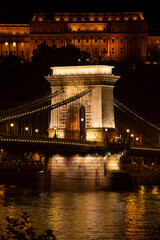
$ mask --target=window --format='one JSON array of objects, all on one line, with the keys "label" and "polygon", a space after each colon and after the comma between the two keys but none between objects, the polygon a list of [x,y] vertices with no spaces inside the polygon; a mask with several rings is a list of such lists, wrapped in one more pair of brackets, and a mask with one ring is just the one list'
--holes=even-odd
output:
[{"label": "window", "polygon": [[107,52],[105,47],[104,49],[103,47],[103,53],[106,53]]},{"label": "window", "polygon": [[120,39],[120,43],[123,43],[123,39]]},{"label": "window", "polygon": [[5,46],[8,46],[9,45],[8,42],[5,42]]},{"label": "window", "polygon": [[13,47],[16,47],[16,42],[13,42]]},{"label": "window", "polygon": [[35,41],[36,45],[38,42],[38,40],[36,38]]},{"label": "window", "polygon": [[86,39],[86,43],[89,43],[89,39]]},{"label": "window", "polygon": [[158,46],[159,45],[159,41],[157,40],[156,42],[156,46]]},{"label": "window", "polygon": [[79,42],[77,43],[80,43],[80,39],[76,40]]},{"label": "window", "polygon": [[138,48],[137,51],[138,54],[142,53],[141,52],[141,48]]},{"label": "window", "polygon": [[129,48],[129,54],[133,53],[132,52],[132,48]]},{"label": "window", "polygon": [[120,48],[120,54],[123,54],[123,48]]},{"label": "window", "polygon": [[62,44],[64,42],[62,38],[61,41]]},{"label": "window", "polygon": [[24,56],[24,52],[22,50],[21,52],[21,56],[23,59]]},{"label": "window", "polygon": [[95,39],[95,43],[97,43],[97,41],[99,40]]},{"label": "window", "polygon": [[103,39],[104,44],[106,41],[106,39]]},{"label": "window", "polygon": [[52,43],[54,44],[55,43],[55,39],[52,39]]},{"label": "window", "polygon": [[115,53],[115,49],[113,47],[112,49],[112,54],[114,54]]},{"label": "window", "polygon": [[114,43],[114,39],[110,40],[113,42],[111,43]]}]

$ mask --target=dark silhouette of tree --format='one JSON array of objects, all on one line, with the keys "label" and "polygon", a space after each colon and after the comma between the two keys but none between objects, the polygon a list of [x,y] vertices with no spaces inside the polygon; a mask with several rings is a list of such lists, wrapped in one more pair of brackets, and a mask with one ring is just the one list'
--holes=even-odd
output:
[{"label": "dark silhouette of tree", "polygon": [[70,65],[85,64],[88,62],[85,60],[89,59],[90,55],[90,54],[83,51],[84,52],[79,51],[81,50],[72,45],[68,45],[67,47],[56,48],[55,46],[51,47],[50,47],[44,43],[43,43],[39,45],[38,48],[33,51],[32,63],[37,64],[39,64],[51,67],[52,66],[65,66]]},{"label": "dark silhouette of tree", "polygon": [[149,61],[154,62],[158,62],[159,64],[160,60],[160,48],[159,50],[158,46],[153,47],[150,51],[150,56],[148,58]]},{"label": "dark silhouette of tree", "polygon": [[51,66],[51,65],[55,65],[56,57],[56,52],[57,54],[56,48],[55,46],[51,47],[50,47],[44,43],[43,43],[39,45],[38,45],[37,49],[34,49],[33,52],[32,63],[48,65]]},{"label": "dark silhouette of tree", "polygon": [[68,45],[67,47],[64,47],[57,49],[57,64],[55,65],[59,65],[63,66],[68,65],[72,65],[85,64],[87,63],[86,60],[89,59],[90,55],[91,54],[87,53],[84,51],[81,52],[80,49],[79,49],[72,45]]},{"label": "dark silhouette of tree", "polygon": [[0,238],[2,240],[11,240],[15,239],[20,240],[56,240],[56,238],[51,229],[47,230],[42,234],[38,236],[36,236],[36,228],[35,230],[32,226],[32,223],[30,219],[30,217],[26,212],[22,212],[22,215],[20,219],[17,219],[13,217],[6,217],[7,223],[7,234],[5,235],[1,235]]}]

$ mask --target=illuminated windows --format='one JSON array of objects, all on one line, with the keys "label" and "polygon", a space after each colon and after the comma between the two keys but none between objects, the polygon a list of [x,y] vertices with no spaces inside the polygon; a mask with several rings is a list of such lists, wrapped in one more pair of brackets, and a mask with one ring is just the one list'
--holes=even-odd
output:
[{"label": "illuminated windows", "polygon": [[13,42],[13,47],[16,47],[16,42]]},{"label": "illuminated windows", "polygon": [[5,46],[8,46],[10,44],[7,42],[5,42]]}]

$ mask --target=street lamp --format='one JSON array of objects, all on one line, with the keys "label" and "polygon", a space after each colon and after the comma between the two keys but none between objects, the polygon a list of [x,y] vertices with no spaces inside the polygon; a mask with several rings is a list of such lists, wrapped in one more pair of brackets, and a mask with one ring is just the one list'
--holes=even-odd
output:
[{"label": "street lamp", "polygon": [[14,135],[14,125],[15,127],[14,123],[10,123],[11,131],[11,135]]},{"label": "street lamp", "polygon": [[54,132],[55,130],[54,137],[55,138],[57,138],[57,132],[56,134],[57,128],[57,126],[54,126]]},{"label": "street lamp", "polygon": [[127,129],[126,132],[129,133],[130,131],[131,130]]},{"label": "street lamp", "polygon": [[29,127],[25,127],[25,135],[27,135],[28,137],[29,131]]}]

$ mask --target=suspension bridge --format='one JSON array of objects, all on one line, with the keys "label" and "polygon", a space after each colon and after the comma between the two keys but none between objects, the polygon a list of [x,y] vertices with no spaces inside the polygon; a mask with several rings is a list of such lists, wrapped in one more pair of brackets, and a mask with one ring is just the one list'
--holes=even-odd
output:
[{"label": "suspension bridge", "polygon": [[[102,150],[107,151],[122,151],[127,148],[133,151],[149,151],[160,152],[160,146],[159,142],[160,132],[160,128],[149,122],[116,99],[111,97],[114,84],[119,77],[112,75],[111,71],[112,67],[106,66],[97,68],[74,68],[54,68],[55,76],[47,76],[46,78],[51,84],[52,91],[43,96],[6,110],[0,112],[0,140],[1,146],[19,144],[27,145],[44,146],[48,149],[48,146],[59,146],[57,151],[66,150],[68,145],[70,150],[74,149],[79,150],[83,148],[88,151],[94,150],[95,151]],[[78,73],[72,71],[79,71],[83,71]]]},{"label": "suspension bridge", "polygon": [[[0,146],[2,150],[8,151],[16,155],[28,152],[39,153],[45,156],[47,164],[47,176],[51,174],[54,179],[54,187],[56,183],[58,188],[62,186],[64,182],[70,186],[78,180],[82,180],[85,186],[86,182],[88,187],[90,184],[95,187],[102,185],[106,182],[105,173],[109,170],[119,169],[120,156],[127,163],[135,163],[135,160],[144,164],[146,162],[160,164],[160,128],[148,121],[131,109],[113,97],[113,89],[116,82],[120,77],[112,74],[112,66],[96,65],[92,66],[52,67],[52,75],[44,77],[50,84],[51,88],[51,92],[15,107],[0,112]],[[22,169],[29,172],[27,167]]]}]

